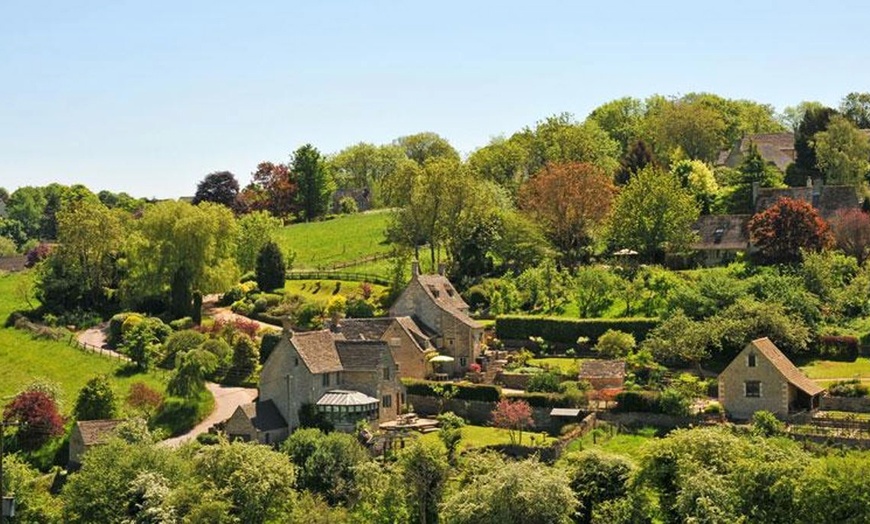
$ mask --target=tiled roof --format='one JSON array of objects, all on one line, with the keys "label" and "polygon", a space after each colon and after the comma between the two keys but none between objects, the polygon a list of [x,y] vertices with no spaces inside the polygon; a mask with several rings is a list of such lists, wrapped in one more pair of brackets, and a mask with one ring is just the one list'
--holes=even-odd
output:
[{"label": "tiled roof", "polygon": [[583,360],[578,375],[580,379],[595,378],[617,378],[625,376],[625,362],[621,360],[599,360],[592,359],[588,360]]},{"label": "tiled roof", "polygon": [[473,328],[483,327],[468,316],[469,307],[445,276],[438,274],[420,274],[415,277],[429,297],[432,299],[435,304],[461,322]]},{"label": "tiled roof", "polygon": [[725,250],[748,249],[749,245],[749,240],[746,226],[752,215],[704,215],[699,218],[692,228],[696,233],[698,238],[691,248],[698,250],[706,250],[721,249]]},{"label": "tiled roof", "polygon": [[[757,213],[773,206],[780,198],[790,198],[807,202],[815,205],[822,217],[829,218],[839,210],[860,208],[861,202],[855,188],[851,186],[822,185],[817,188],[809,187],[769,188],[759,188],[755,208]],[[818,199],[814,204],[813,191],[818,191]]]},{"label": "tiled roof", "polygon": [[389,353],[389,347],[387,342],[379,340],[369,341],[347,340],[337,340],[334,342],[339,358],[343,370],[358,370],[362,371],[369,370],[380,370],[382,354],[385,352]]},{"label": "tiled roof", "polygon": [[380,340],[396,319],[389,317],[387,318],[345,319],[341,320],[337,328],[340,333],[348,340]]},{"label": "tiled roof", "polygon": [[287,423],[271,399],[266,401],[254,402],[240,406],[244,413],[251,422],[255,428],[261,431],[268,431],[280,429],[287,427]]},{"label": "tiled roof", "polygon": [[793,163],[795,158],[794,137],[793,133],[769,133],[748,135],[736,141],[731,149],[719,152],[716,165],[726,165],[732,168],[737,168],[744,158],[751,144],[755,144],[760,155],[766,162],[775,164],[779,170],[784,171],[789,164]]},{"label": "tiled roof", "polygon": [[85,446],[88,446],[101,443],[107,439],[118,425],[122,422],[121,420],[106,419],[102,420],[97,420],[79,421],[75,423],[78,428]]},{"label": "tiled roof", "polygon": [[324,393],[316,403],[319,406],[365,406],[374,404],[378,405],[380,402],[376,399],[357,391],[345,390],[334,390]]},{"label": "tiled roof", "polygon": [[809,395],[815,395],[821,393],[824,389],[804,375],[773,343],[768,337],[754,340],[749,344],[766,357],[785,378],[788,382]]},{"label": "tiled roof", "polygon": [[429,341],[430,337],[424,333],[420,326],[410,317],[406,316],[396,317],[394,318],[399,324],[415,341],[420,349],[422,350],[428,347],[430,343]]},{"label": "tiled roof", "polygon": [[311,373],[315,374],[342,371],[342,365],[331,332],[326,330],[301,333],[294,333],[290,341]]}]

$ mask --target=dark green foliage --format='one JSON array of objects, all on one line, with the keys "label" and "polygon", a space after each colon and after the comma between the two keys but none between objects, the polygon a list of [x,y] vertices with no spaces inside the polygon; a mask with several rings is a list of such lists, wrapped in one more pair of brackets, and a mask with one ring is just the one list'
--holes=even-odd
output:
[{"label": "dark green foliage", "polygon": [[221,204],[232,209],[236,209],[236,202],[239,192],[239,185],[233,173],[226,171],[212,173],[206,176],[198,185],[192,204],[198,204],[201,202],[212,202]]},{"label": "dark green foliage", "polygon": [[638,412],[661,413],[662,409],[660,401],[660,393],[652,391],[622,391],[616,395],[617,406],[614,411],[621,412]]},{"label": "dark green foliage", "polygon": [[79,421],[88,420],[113,419],[116,413],[115,396],[107,377],[102,374],[89,380],[83,388],[81,389],[77,398],[74,410],[74,417]]},{"label": "dark green foliage", "polygon": [[817,165],[817,159],[813,141],[815,134],[826,129],[832,116],[836,114],[836,110],[826,107],[809,107],[806,112],[795,133],[795,161],[789,168],[786,181],[791,186],[804,186],[808,178],[821,178],[822,174]]},{"label": "dark green foliage", "polygon": [[233,345],[232,366],[227,379],[235,383],[241,383],[248,379],[254,372],[259,361],[259,352],[253,340],[246,336],[238,336]]},{"label": "dark green foliage", "polygon": [[198,326],[201,324],[202,316],[202,310],[203,296],[201,291],[195,290],[193,293],[193,304],[192,308],[191,315],[192,324]]},{"label": "dark green foliage", "polygon": [[360,297],[349,297],[346,303],[345,312],[346,317],[351,318],[370,318],[374,317],[375,311],[375,306],[370,302]]},{"label": "dark green foliage", "polygon": [[165,342],[163,349],[163,365],[170,368],[175,367],[175,358],[177,354],[191,351],[202,345],[206,341],[206,336],[199,332],[188,329],[182,331],[178,331],[170,335]]},{"label": "dark green foliage", "polygon": [[773,413],[763,410],[761,410],[754,413],[751,421],[753,434],[754,433],[761,436],[769,437],[781,434],[785,429],[784,423],[777,419]]},{"label": "dark green foliage", "polygon": [[293,154],[291,170],[297,181],[298,190],[296,196],[297,203],[301,210],[302,218],[306,221],[310,221],[325,214],[328,209],[331,196],[335,188],[334,182],[319,151],[309,143],[297,149]]},{"label": "dark green foliage", "polygon": [[370,460],[368,453],[353,436],[337,432],[326,434],[316,429],[302,429],[294,432],[282,446],[282,450],[287,454],[298,469],[297,488],[306,489],[325,497],[330,504],[346,503],[355,499],[358,487],[356,472],[358,466]]},{"label": "dark green foliage", "polygon": [[656,318],[587,319],[569,319],[553,317],[511,315],[497,317],[495,326],[497,339],[506,340],[526,340],[530,337],[540,337],[549,342],[575,344],[580,337],[587,337],[593,345],[600,336],[610,329],[617,330],[632,334],[637,341],[642,341],[650,331],[661,322]]},{"label": "dark green foliage", "polygon": [[275,348],[280,342],[283,334],[273,331],[268,331],[262,335],[259,353],[260,364],[264,364]]},{"label": "dark green foliage", "polygon": [[580,510],[575,517],[575,522],[584,523],[592,522],[592,513],[600,503],[625,496],[628,492],[628,482],[633,469],[631,462],[620,456],[605,454],[595,450],[589,450],[567,456],[565,462],[572,489],[580,502]]},{"label": "dark green foliage", "polygon": [[259,288],[264,291],[270,291],[283,288],[285,283],[286,267],[283,255],[278,245],[274,242],[270,241],[263,246],[258,254],[256,262],[256,280]]},{"label": "dark green foliage", "polygon": [[445,384],[440,382],[410,379],[402,379],[402,383],[405,385],[407,394],[412,395],[439,397],[442,395],[434,388],[439,387],[450,388],[455,393],[452,398],[463,400],[474,400],[488,402],[497,402],[501,397],[501,389],[495,386],[490,385],[463,383]]},{"label": "dark green foliage", "polygon": [[576,407],[571,398],[567,395],[559,393],[547,393],[529,392],[531,393],[514,394],[504,397],[511,400],[520,401],[524,401],[534,408],[561,408]]},{"label": "dark green foliage", "polygon": [[853,398],[858,398],[867,397],[870,392],[870,388],[862,383],[859,379],[852,379],[850,380],[838,381],[828,386],[828,392],[831,396]]},{"label": "dark green foliage", "polygon": [[651,151],[643,140],[636,140],[621,159],[619,168],[615,176],[615,182],[620,185],[624,185],[628,183],[631,178],[647,166],[653,162],[653,155]]},{"label": "dark green foliage", "polygon": [[183,265],[176,270],[173,276],[170,286],[170,311],[174,318],[181,318],[191,316],[192,304],[192,294],[191,285],[192,275],[190,270],[187,266]]},{"label": "dark green foliage", "polygon": [[334,427],[333,425],[321,412],[317,410],[316,405],[312,403],[304,403],[299,407],[298,414],[301,428],[307,428],[316,429],[326,433],[333,431]]}]

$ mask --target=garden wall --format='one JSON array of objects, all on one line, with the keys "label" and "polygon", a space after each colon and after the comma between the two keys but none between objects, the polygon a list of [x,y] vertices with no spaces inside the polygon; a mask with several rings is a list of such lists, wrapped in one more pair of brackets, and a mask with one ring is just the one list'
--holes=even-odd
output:
[{"label": "garden wall", "polygon": [[[472,401],[453,399],[443,401],[443,408],[441,412],[451,411],[465,419],[470,423],[476,425],[491,425],[491,413],[496,407],[497,402]],[[577,421],[557,419],[549,415],[551,408],[537,407],[532,407],[532,414],[535,426],[531,431],[545,431],[556,434],[564,424]],[[407,401],[413,406],[414,412],[421,416],[434,417],[439,413],[439,398],[435,397],[407,394]]]},{"label": "garden wall", "polygon": [[686,427],[697,422],[697,420],[691,417],[679,417],[671,415],[656,413],[634,412],[617,413],[606,411],[598,413],[598,419],[604,421],[624,426],[635,428],[643,427],[647,426],[665,430],[669,430],[682,427]]},{"label": "garden wall", "polygon": [[870,413],[870,398],[865,397],[861,398],[837,397],[833,396],[823,396],[820,401],[819,409],[827,411],[842,411],[849,412]]},{"label": "garden wall", "polygon": [[507,388],[523,390],[527,389],[529,381],[533,375],[528,374],[512,373],[498,372],[494,378],[495,382],[500,384]]}]

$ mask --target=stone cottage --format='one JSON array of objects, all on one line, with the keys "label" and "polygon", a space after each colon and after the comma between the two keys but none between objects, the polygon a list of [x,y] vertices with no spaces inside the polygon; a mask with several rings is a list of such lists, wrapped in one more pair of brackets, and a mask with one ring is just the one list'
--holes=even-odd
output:
[{"label": "stone cottage", "polygon": [[444,367],[444,371],[454,375],[462,375],[480,358],[483,327],[469,316],[469,307],[444,275],[444,265],[440,266],[438,274],[420,274],[419,265],[415,260],[412,266],[412,280],[390,309],[390,316],[395,317],[409,316],[429,338],[432,345],[439,353],[454,358],[453,362]]},{"label": "stone cottage", "polygon": [[226,421],[225,432],[230,440],[252,441],[267,444],[277,443],[287,438],[289,434],[289,429],[286,421],[277,408],[272,400],[258,401],[238,406],[232,416]]},{"label": "stone cottage", "polygon": [[751,341],[718,377],[718,393],[719,401],[730,416],[736,419],[749,419],[756,411],[763,410],[769,411],[780,417],[784,417],[791,413],[817,409],[823,389],[803,374],[767,337]]},{"label": "stone cottage", "polygon": [[81,466],[81,461],[82,457],[86,452],[94,447],[103,443],[112,436],[115,429],[122,421],[121,420],[108,419],[104,420],[99,420],[77,421],[72,430],[70,435],[69,446],[69,469],[76,469]]},{"label": "stone cottage", "polygon": [[297,334],[286,328],[282,339],[264,364],[260,377],[258,404],[269,411],[268,402],[273,405],[285,424],[280,430],[274,428],[274,417],[269,414],[269,430],[257,428],[258,409],[245,406],[235,413],[227,431],[245,430],[253,437],[252,426],[258,430],[257,441],[282,437],[300,426],[300,416],[319,416],[329,421],[339,430],[352,431],[359,420],[366,420],[374,425],[396,419],[405,400],[395,363],[388,343],[380,340],[336,340],[329,329]]}]

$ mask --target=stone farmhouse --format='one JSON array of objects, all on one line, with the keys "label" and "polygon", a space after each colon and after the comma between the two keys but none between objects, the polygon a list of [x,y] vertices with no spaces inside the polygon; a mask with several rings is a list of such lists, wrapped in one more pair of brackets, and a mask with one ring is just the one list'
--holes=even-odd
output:
[{"label": "stone farmhouse", "polygon": [[333,335],[337,340],[375,341],[380,340],[388,343],[394,359],[398,367],[398,373],[400,377],[422,379],[427,377],[432,371],[427,358],[437,352],[430,342],[430,337],[424,333],[412,318],[408,316],[361,319],[344,319],[332,327]]},{"label": "stone farmhouse", "polygon": [[788,165],[794,162],[795,158],[794,137],[793,133],[769,133],[765,134],[753,134],[742,137],[735,142],[730,150],[721,151],[716,162],[716,166],[724,166],[735,168],[740,166],[749,150],[751,144],[756,145],[759,155],[768,163],[773,163],[779,170],[784,172]]},{"label": "stone farmhouse", "polygon": [[366,421],[374,425],[396,419],[405,400],[396,365],[387,342],[376,340],[336,340],[330,330],[296,333],[285,327],[282,339],[264,364],[261,373],[257,403],[240,406],[228,421],[225,430],[230,437],[269,443],[278,442],[301,425],[301,419],[305,417],[321,417],[331,423],[338,430],[351,432],[359,421]]},{"label": "stone farmhouse", "polygon": [[441,369],[449,374],[461,375],[468,371],[470,364],[480,363],[483,326],[469,317],[469,307],[444,275],[444,265],[440,266],[438,274],[420,274],[419,265],[415,260],[412,266],[412,280],[398,298],[390,310],[390,317],[411,317],[421,332],[428,336],[431,345],[438,353],[454,358],[453,362]]},{"label": "stone farmhouse", "polygon": [[718,396],[720,402],[728,414],[735,419],[749,419],[756,411],[767,410],[780,417],[784,417],[792,413],[813,410],[818,408],[823,389],[803,374],[767,337],[751,341],[718,377]]}]

